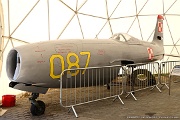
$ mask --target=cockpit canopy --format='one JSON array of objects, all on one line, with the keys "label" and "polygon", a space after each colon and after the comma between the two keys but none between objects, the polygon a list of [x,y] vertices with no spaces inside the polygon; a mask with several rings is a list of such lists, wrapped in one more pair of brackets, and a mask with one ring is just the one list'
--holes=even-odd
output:
[{"label": "cockpit canopy", "polygon": [[110,39],[114,39],[119,41],[126,42],[132,38],[133,37],[125,33],[118,33],[113,35],[112,36]]}]

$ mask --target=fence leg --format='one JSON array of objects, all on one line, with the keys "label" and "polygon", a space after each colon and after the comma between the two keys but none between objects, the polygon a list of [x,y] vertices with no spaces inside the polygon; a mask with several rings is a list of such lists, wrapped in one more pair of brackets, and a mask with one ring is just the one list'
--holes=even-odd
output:
[{"label": "fence leg", "polygon": [[170,96],[170,92],[171,84],[171,77],[170,75],[169,82],[169,94]]},{"label": "fence leg", "polygon": [[168,85],[165,83],[161,85],[163,86],[159,89],[162,89],[165,85],[167,89],[169,89]]},{"label": "fence leg", "polygon": [[118,95],[114,98],[113,102],[117,99],[119,99],[124,106],[124,103],[121,98],[120,95]]},{"label": "fence leg", "polygon": [[158,86],[156,84],[156,88],[157,88],[159,92],[162,92]]},{"label": "fence leg", "polygon": [[71,108],[69,108],[68,113],[72,110],[76,118],[78,118],[78,116],[74,108],[74,106],[71,106]]},{"label": "fence leg", "polygon": [[156,85],[152,87],[153,88],[149,90],[151,91],[156,87],[160,93],[162,92],[158,86]]},{"label": "fence leg", "polygon": [[133,93],[134,92],[129,92],[127,96],[126,95],[126,99],[130,94],[134,99],[135,100],[137,100]]}]

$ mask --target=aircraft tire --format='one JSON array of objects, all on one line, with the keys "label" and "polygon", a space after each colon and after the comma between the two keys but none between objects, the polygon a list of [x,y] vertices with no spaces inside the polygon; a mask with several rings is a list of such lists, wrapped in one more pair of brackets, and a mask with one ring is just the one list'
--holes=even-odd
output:
[{"label": "aircraft tire", "polygon": [[38,100],[37,102],[39,106],[37,107],[36,105],[32,104],[31,105],[30,112],[31,110],[32,115],[36,116],[40,116],[40,115],[44,114],[45,110],[45,103],[42,101]]},{"label": "aircraft tire", "polygon": [[138,86],[151,86],[156,84],[156,82],[155,78],[152,74],[151,72],[146,69],[138,69],[133,72],[134,76],[133,74],[133,78],[135,81],[135,85]]}]

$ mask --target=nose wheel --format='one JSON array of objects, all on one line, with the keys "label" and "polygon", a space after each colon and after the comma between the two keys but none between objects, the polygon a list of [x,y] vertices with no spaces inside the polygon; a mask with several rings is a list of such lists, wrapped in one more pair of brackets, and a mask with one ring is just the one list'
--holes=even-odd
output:
[{"label": "nose wheel", "polygon": [[32,114],[32,115],[36,116],[40,116],[40,115],[44,114],[45,110],[45,103],[42,101],[38,100],[37,102],[36,100],[37,104],[36,105],[32,103],[31,102],[31,106],[30,110]]},{"label": "nose wheel", "polygon": [[37,97],[39,97],[39,93],[32,93],[32,97],[29,98],[29,99],[31,102],[31,106],[30,110],[33,116],[39,116],[43,114],[44,114],[45,110],[45,103],[43,101],[37,100],[36,102]]}]

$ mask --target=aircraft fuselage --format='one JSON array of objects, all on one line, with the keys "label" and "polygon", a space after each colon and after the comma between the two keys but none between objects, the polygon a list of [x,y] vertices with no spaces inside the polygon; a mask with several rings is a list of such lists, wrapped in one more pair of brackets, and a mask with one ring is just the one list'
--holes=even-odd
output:
[{"label": "aircraft fuselage", "polygon": [[[113,65],[120,65],[123,61],[137,63],[142,63],[151,62],[161,58],[162,54],[163,50],[157,45],[152,43],[136,40],[134,37],[133,39],[127,42],[123,42],[116,40],[112,39],[86,40],[59,40],[30,44],[27,46],[21,46],[14,49],[10,52],[9,56],[12,56],[9,60],[7,65],[14,66],[9,69],[7,69],[10,79],[15,82],[24,83],[25,79],[27,84],[31,84],[42,83],[41,86],[55,88],[59,87],[59,81],[61,72],[66,69],[82,68],[93,67]],[[17,73],[16,66],[17,53],[19,56],[19,61],[20,59],[19,65],[20,69]],[[69,73],[73,76],[80,74],[78,70],[74,73]],[[149,53],[148,49],[153,50]],[[151,58],[150,60],[149,55],[152,54]],[[82,74],[86,73],[82,70]],[[16,71],[17,76],[14,76]],[[14,62],[10,61],[14,59]]]}]

